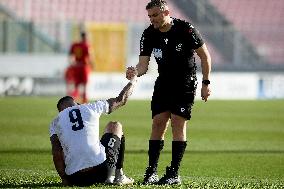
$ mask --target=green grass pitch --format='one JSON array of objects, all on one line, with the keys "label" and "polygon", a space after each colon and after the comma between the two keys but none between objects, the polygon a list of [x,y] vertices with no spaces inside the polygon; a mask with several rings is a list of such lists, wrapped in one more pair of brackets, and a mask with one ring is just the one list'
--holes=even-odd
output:
[{"label": "green grass pitch", "polygon": [[[127,105],[110,115],[102,116],[101,121],[101,131],[108,120],[119,120],[123,125],[126,138],[126,150],[124,168],[126,174],[134,178],[137,183],[127,188],[284,188],[284,100],[236,101],[230,101],[212,100],[205,103],[201,101],[196,101],[192,114],[192,120],[188,123],[187,132],[188,144],[180,170],[180,174],[183,181],[182,185],[176,186],[144,186],[138,183],[143,179],[144,172],[148,162],[147,151],[151,125],[150,101],[137,101],[131,100]],[[22,187],[35,188],[61,188],[60,180],[53,166],[49,138],[49,123],[56,115],[56,97],[6,97],[0,99],[0,188],[18,188]],[[165,147],[162,152],[158,169],[159,175],[163,174],[171,159],[171,128],[169,126],[165,141]],[[98,188],[117,188],[113,186],[97,185]]]}]

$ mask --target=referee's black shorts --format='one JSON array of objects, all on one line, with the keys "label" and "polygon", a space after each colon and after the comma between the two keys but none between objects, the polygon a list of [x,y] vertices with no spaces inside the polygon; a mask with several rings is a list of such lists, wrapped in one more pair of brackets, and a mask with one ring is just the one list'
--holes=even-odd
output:
[{"label": "referee's black shorts", "polygon": [[185,119],[189,120],[191,119],[191,115],[192,107],[194,103],[194,100],[196,92],[196,85],[194,81],[192,81],[193,83],[189,86],[187,90],[175,90],[171,91],[168,89],[161,89],[161,87],[155,85],[151,103],[152,117],[152,118],[156,115],[164,112],[169,111],[173,114],[178,115],[185,118]]},{"label": "referee's black shorts", "polygon": [[108,178],[113,174],[118,157],[119,151],[119,149],[121,141],[119,137],[110,133],[107,133],[102,136],[101,141],[101,142],[105,148],[106,156],[106,160],[102,163],[96,166],[85,169],[68,176],[68,181],[69,179],[71,185],[82,186],[89,186],[93,184],[100,183],[104,183],[106,180]]}]

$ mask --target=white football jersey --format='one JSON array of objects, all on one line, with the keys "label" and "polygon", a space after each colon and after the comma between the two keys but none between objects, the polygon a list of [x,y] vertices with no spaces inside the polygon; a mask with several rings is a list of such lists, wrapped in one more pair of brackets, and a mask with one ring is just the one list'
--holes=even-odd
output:
[{"label": "white football jersey", "polygon": [[64,156],[66,167],[65,171],[68,176],[78,171],[86,168],[95,166],[100,164],[106,160],[105,147],[100,143],[99,130],[99,119],[102,114],[107,114],[109,111],[109,103],[105,100],[101,100],[93,103],[78,105],[71,107],[67,108],[60,112],[56,118],[52,122],[50,126],[50,136],[56,134],[59,139],[64,152]]}]

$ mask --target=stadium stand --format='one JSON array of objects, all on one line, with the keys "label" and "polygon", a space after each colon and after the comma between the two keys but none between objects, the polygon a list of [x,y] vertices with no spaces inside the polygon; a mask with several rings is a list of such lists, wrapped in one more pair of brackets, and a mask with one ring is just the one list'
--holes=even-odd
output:
[{"label": "stadium stand", "polygon": [[[265,0],[240,0],[236,1],[228,0],[168,0],[170,6],[174,17],[190,20],[198,26],[202,26],[201,31],[208,40],[208,47],[212,53],[213,61],[216,65],[243,66],[242,69],[249,67],[261,66],[265,69],[267,65],[261,65],[263,61],[272,65],[284,65],[284,34],[284,0],[272,0],[268,2]],[[148,0],[45,0],[0,0],[1,8],[6,7],[9,13],[13,13],[18,19],[26,21],[33,22],[36,28],[54,39],[50,41],[59,41],[62,46],[66,46],[66,31],[58,31],[58,27],[61,27],[61,22],[66,22],[75,23],[89,21],[101,23],[149,23],[148,19],[145,13],[145,6]],[[207,19],[199,19],[207,15]],[[239,54],[246,58],[238,58]],[[215,30],[219,27],[221,30]],[[238,46],[241,42],[242,46]],[[227,29],[229,32],[225,33]],[[58,37],[59,33],[62,35]]]},{"label": "stadium stand", "polygon": [[[43,0],[39,1],[27,0],[1,0],[0,5],[7,7],[7,11],[12,12],[16,17],[26,21],[32,21],[39,28],[50,36],[54,36],[53,38],[57,39],[58,32],[52,23],[65,21],[76,22],[81,22],[86,21],[115,23],[119,22],[134,23],[146,23],[150,21],[145,13],[145,6],[149,0],[130,1],[128,0],[108,0],[106,1],[100,0]],[[172,1],[168,1],[171,8],[173,17],[189,20],[175,5]],[[208,49],[213,52],[215,62],[220,63],[224,61],[222,56],[215,47],[208,42]],[[60,39],[64,41],[62,36]]]},{"label": "stadium stand", "polygon": [[[63,0],[43,0],[39,1],[27,0],[1,0],[2,5],[4,5],[8,7],[12,10],[21,18],[28,20],[33,20],[34,22],[55,21],[69,20],[70,21],[83,21],[106,22],[144,22],[148,21],[147,15],[145,13],[145,5],[147,4],[148,0],[131,1],[127,0]],[[174,15],[178,17],[184,17],[176,7],[170,1],[169,3],[173,10]]]},{"label": "stadium stand", "polygon": [[234,24],[234,26],[244,34],[251,42],[257,49],[258,53],[268,58],[269,63],[276,64],[284,64],[284,9],[284,0],[273,0],[269,1],[265,0],[240,0],[236,1],[228,0],[210,0],[213,5],[230,21]]}]

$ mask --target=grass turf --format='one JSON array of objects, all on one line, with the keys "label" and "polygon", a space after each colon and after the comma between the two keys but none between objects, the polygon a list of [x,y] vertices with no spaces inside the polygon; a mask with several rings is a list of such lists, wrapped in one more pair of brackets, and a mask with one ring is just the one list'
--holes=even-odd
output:
[{"label": "grass turf", "polygon": [[[126,149],[124,171],[138,181],[131,188],[284,188],[284,100],[263,100],[261,101],[209,101],[205,103],[198,100],[194,105],[192,120],[188,122],[187,136],[188,140],[188,146],[179,172],[184,182],[179,186],[144,186],[138,183],[142,180],[148,160],[147,153],[151,124],[150,101],[131,101],[119,110],[110,115],[101,117],[101,131],[108,120],[118,120],[123,124],[126,137]],[[59,179],[53,165],[50,147],[48,126],[50,122],[57,112],[55,106],[58,98],[42,97],[9,97],[0,99],[0,188],[38,187],[51,188],[61,188]],[[171,159],[171,128],[169,127],[166,137],[164,150],[161,155],[158,172],[161,176]],[[114,186],[98,185],[97,188],[117,188]]]}]

